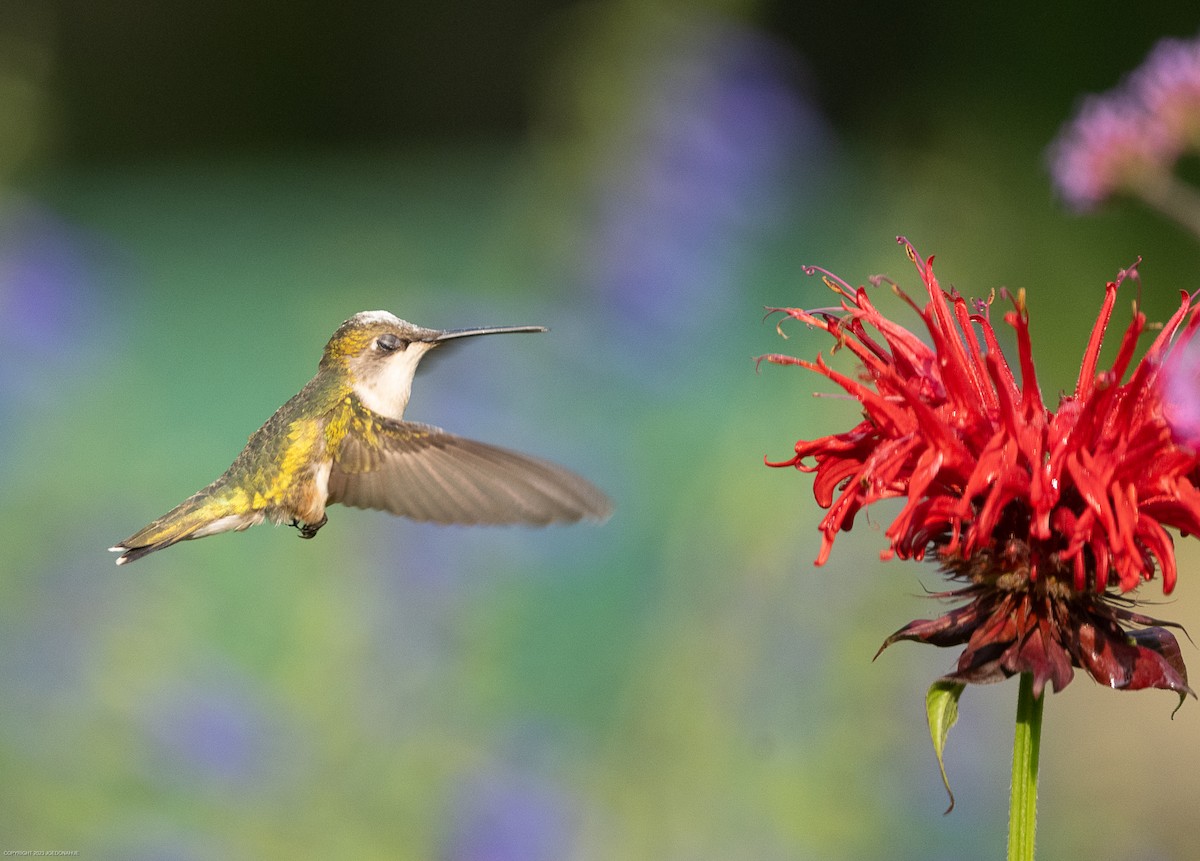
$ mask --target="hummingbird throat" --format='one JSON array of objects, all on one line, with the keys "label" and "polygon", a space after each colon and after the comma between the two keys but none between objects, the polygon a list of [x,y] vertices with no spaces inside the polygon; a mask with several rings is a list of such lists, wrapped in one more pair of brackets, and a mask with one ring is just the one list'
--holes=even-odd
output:
[{"label": "hummingbird throat", "polygon": [[401,420],[410,398],[413,378],[420,360],[426,352],[436,346],[436,342],[413,341],[406,349],[372,362],[362,361],[351,367],[353,391],[363,405],[368,409],[386,418]]}]

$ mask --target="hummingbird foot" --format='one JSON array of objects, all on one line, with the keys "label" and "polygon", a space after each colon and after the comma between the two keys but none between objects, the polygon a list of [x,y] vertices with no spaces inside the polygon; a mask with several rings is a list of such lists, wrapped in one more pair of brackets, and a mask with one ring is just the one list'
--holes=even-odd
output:
[{"label": "hummingbird foot", "polygon": [[306,539],[311,539],[315,537],[317,533],[327,522],[327,516],[323,515],[319,521],[311,524],[303,523],[298,520],[293,520],[292,525],[299,529],[300,537]]}]

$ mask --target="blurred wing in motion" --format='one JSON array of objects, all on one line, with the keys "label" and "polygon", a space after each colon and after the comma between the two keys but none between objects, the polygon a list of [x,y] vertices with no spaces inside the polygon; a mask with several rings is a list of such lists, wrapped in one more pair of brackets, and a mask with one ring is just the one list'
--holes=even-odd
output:
[{"label": "blurred wing in motion", "polygon": [[450,524],[525,524],[532,525],[605,519],[612,513],[611,503],[603,493],[586,479],[560,466],[513,451],[452,435],[430,425],[376,418],[371,433],[364,438],[348,434],[341,443],[328,482],[328,503],[383,510],[416,520]]}]

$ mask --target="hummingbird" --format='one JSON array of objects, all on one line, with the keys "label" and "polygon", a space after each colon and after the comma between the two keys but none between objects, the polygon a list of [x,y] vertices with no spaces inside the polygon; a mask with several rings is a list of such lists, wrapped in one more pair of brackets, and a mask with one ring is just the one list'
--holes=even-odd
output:
[{"label": "hummingbird", "polygon": [[327,522],[326,507],[338,503],[353,507],[383,510],[415,520],[451,524],[544,524],[606,519],[613,509],[605,494],[584,478],[557,464],[446,432],[438,427],[403,420],[415,373],[422,357],[432,350],[461,339],[483,335],[548,331],[541,326],[504,326],[442,330],[420,327],[384,311],[361,312],[342,323],[327,342],[315,376],[258,429],[222,476],[111,549],[119,566],[182,541],[248,528],[266,521],[297,527],[302,538],[312,539]]}]

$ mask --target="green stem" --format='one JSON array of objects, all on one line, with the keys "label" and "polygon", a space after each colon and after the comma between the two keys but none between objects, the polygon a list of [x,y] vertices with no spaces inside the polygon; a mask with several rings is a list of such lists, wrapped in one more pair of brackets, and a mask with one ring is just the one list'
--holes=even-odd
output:
[{"label": "green stem", "polygon": [[1133,193],[1151,206],[1200,238],[1200,196],[1194,188],[1168,173],[1163,172],[1153,177],[1140,182],[1132,189]]},{"label": "green stem", "polygon": [[1038,772],[1041,728],[1044,697],[1033,695],[1033,674],[1024,672],[1020,678],[1020,684],[1014,741],[1008,847],[1008,861],[1034,861]]}]

